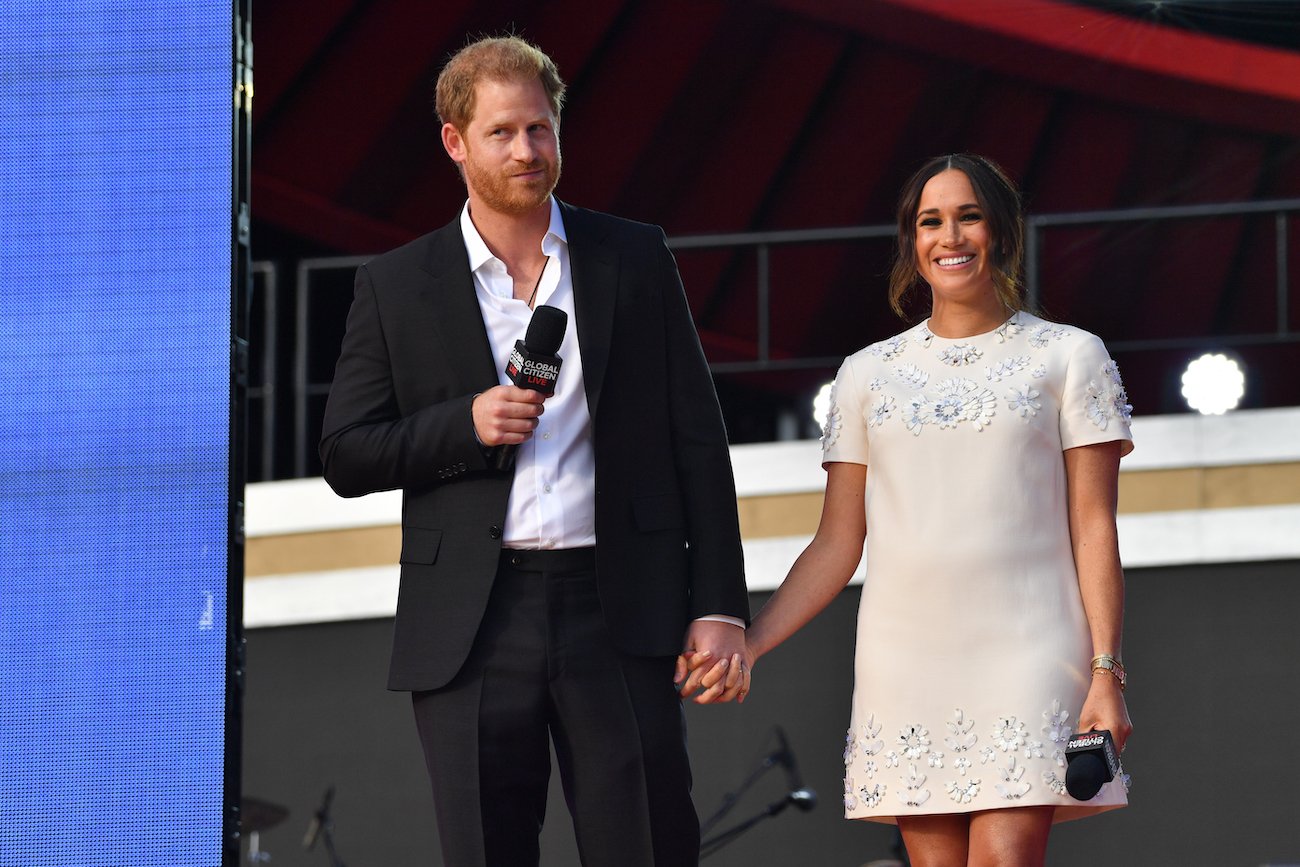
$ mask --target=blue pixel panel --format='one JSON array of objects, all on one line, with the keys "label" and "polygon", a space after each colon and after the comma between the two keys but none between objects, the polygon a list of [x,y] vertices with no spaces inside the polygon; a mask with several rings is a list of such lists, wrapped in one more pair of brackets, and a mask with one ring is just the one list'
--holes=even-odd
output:
[{"label": "blue pixel panel", "polygon": [[232,128],[232,6],[203,0],[67,0],[58,4],[0,0],[0,56],[5,95],[0,101],[0,548],[0,867],[144,865],[212,867],[220,863],[224,730],[230,404]]}]

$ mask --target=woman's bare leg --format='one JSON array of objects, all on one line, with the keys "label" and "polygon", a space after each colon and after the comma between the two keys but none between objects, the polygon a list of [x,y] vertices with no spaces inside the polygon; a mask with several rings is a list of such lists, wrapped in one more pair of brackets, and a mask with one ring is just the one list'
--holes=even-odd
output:
[{"label": "woman's bare leg", "polygon": [[971,814],[940,814],[927,816],[900,817],[898,822],[912,867],[951,867],[965,865],[968,859],[971,818]]},{"label": "woman's bare leg", "polygon": [[973,867],[1040,867],[1044,865],[1048,839],[1054,811],[1052,806],[1001,809],[980,812],[970,815],[968,866]]}]

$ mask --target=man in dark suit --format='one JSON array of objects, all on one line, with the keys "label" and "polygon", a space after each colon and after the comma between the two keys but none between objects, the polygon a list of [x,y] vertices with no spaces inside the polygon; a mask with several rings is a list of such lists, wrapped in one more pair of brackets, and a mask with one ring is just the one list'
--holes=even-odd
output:
[{"label": "man in dark suit", "polygon": [[[749,687],[740,656],[748,611],[732,474],[721,413],[679,278],[660,229],[561,204],[551,195],[560,174],[559,123],[564,87],[550,58],[521,39],[482,39],[453,56],[439,78],[437,104],[444,147],[467,183],[468,203],[453,223],[362,266],[325,417],[321,451],[327,482],[344,497],[400,487],[404,492],[401,578],[389,688],[410,691],[432,783],[444,860],[453,867],[536,864],[553,741],[583,863],[589,867],[697,864],[699,843],[678,689],[704,700],[736,697]],[[509,352],[542,302],[569,314],[554,396],[514,387],[501,374]],[[689,672],[674,658],[685,651],[717,661]],[[494,469],[502,445],[519,447],[510,469]]]}]

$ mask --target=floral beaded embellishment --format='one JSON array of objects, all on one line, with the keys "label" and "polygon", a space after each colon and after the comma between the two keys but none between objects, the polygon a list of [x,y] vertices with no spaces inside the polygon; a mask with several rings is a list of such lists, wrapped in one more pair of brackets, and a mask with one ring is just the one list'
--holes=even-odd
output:
[{"label": "floral beaded embellishment", "polygon": [[872,781],[879,769],[875,757],[884,749],[884,741],[879,736],[881,726],[871,714],[856,730],[850,728],[846,735],[845,760],[846,765],[844,799],[845,809],[851,811],[860,805],[868,809],[878,806],[885,796],[887,788],[882,782],[858,785],[853,773],[855,761],[860,757],[857,767]]},{"label": "floral beaded embellishment", "polygon": [[909,764],[909,774],[900,780],[903,787],[898,793],[900,800],[906,805],[912,807],[918,807],[925,803],[930,797],[930,791],[923,787],[927,779],[925,774],[919,773],[916,764]]},{"label": "floral beaded embellishment", "polygon": [[882,395],[871,408],[868,418],[868,427],[878,427],[886,421],[892,413],[895,406],[895,399],[891,396]]},{"label": "floral beaded embellishment", "polygon": [[907,346],[907,338],[901,334],[890,339],[873,344],[867,348],[867,352],[880,358],[885,361],[890,361],[900,354]]},{"label": "floral beaded embellishment", "polygon": [[901,755],[911,760],[918,759],[930,751],[931,742],[928,729],[918,723],[901,728],[897,741]]},{"label": "floral beaded embellishment", "polygon": [[948,749],[958,757],[954,759],[954,767],[964,774],[965,770],[970,767],[970,760],[962,755],[972,749],[978,741],[978,735],[972,731],[975,725],[974,721],[966,719],[964,711],[959,708],[954,710],[954,719],[945,723],[950,733],[943,741]]},{"label": "floral beaded embellishment", "polygon": [[821,442],[824,453],[832,447],[838,438],[842,425],[842,414],[837,401],[837,389],[838,383],[834,383],[831,388],[828,404],[827,415],[822,431]]},{"label": "floral beaded embellishment", "polygon": [[1028,338],[1031,346],[1035,348],[1042,348],[1046,346],[1053,340],[1059,340],[1065,337],[1067,333],[1064,328],[1050,323],[1043,323],[1033,328]]},{"label": "floral beaded embellishment", "polygon": [[964,780],[950,780],[946,787],[949,797],[957,804],[970,804],[980,791],[981,780],[977,779],[968,779]]},{"label": "floral beaded embellishment", "polygon": [[1062,709],[1059,699],[1054,699],[1051,708],[1043,711],[1044,723],[1042,727],[1042,732],[1052,750],[1051,757],[1060,768],[1064,768],[1066,764],[1064,749],[1069,740],[1072,733],[1072,727],[1068,722],[1070,715],[1069,711]]},{"label": "floral beaded embellishment", "polygon": [[1031,784],[1023,780],[1026,768],[1022,765],[1018,765],[1015,756],[1011,756],[1006,767],[1001,767],[997,769],[1002,782],[995,784],[995,788],[1004,799],[1011,800],[1019,800],[1032,789]]},{"label": "floral beaded embellishment", "polygon": [[[1056,797],[1066,796],[1064,747],[1071,735],[1070,714],[1057,698],[1042,713],[1041,736],[1015,715],[994,718],[986,745],[976,729],[976,722],[959,707],[943,722],[948,734],[933,737],[923,721],[901,727],[890,751],[879,735],[882,727],[873,714],[848,732],[846,740],[845,808],[850,812],[880,808],[890,787],[905,808],[915,809],[927,804],[936,788],[958,806],[971,805],[976,809],[994,806],[996,800],[1020,802],[1041,782],[1041,793]],[[885,785],[886,769],[900,769],[898,776]],[[1130,780],[1122,773],[1115,778],[1127,787]],[[990,766],[981,773],[976,766]]]},{"label": "floral beaded embellishment", "polygon": [[1019,320],[1020,314],[1017,312],[995,331],[999,343],[1004,343],[1010,338],[1018,334],[1022,329]]},{"label": "floral beaded embellishment", "polygon": [[904,418],[907,428],[915,435],[919,435],[923,427],[930,424],[937,424],[940,429],[953,428],[963,421],[971,423],[977,430],[981,430],[990,423],[996,412],[997,399],[993,392],[968,379],[953,377],[935,384],[933,396],[924,392],[914,395],[909,402],[909,410]]},{"label": "floral beaded embellishment", "polygon": [[895,365],[892,372],[894,377],[901,385],[909,390],[918,391],[923,390],[929,380],[929,375],[914,364],[907,363]]},{"label": "floral beaded embellishment", "polygon": [[999,718],[995,723],[991,735],[994,746],[1004,753],[1010,753],[1019,750],[1024,744],[1026,740],[1026,733],[1024,723],[1017,720],[1015,716]]},{"label": "floral beaded embellishment", "polygon": [[870,786],[864,785],[858,787],[857,792],[863,807],[867,809],[872,809],[879,806],[886,794],[887,788],[884,784],[875,784]]},{"label": "floral beaded embellishment", "polygon": [[986,379],[990,382],[998,382],[1027,367],[1031,360],[1029,356],[1020,355],[1008,358],[986,369]]},{"label": "floral beaded embellishment", "polygon": [[946,347],[940,355],[940,359],[943,363],[953,367],[957,367],[972,364],[984,354],[974,345],[962,343]]},{"label": "floral beaded embellishment", "polygon": [[1027,423],[1031,417],[1035,417],[1042,406],[1038,400],[1040,393],[1029,385],[1025,384],[1011,389],[1007,398],[1009,410],[1014,413],[1018,413],[1022,420]]},{"label": "floral beaded embellishment", "polygon": [[1101,430],[1106,430],[1110,419],[1119,419],[1124,426],[1130,426],[1132,409],[1120,376],[1117,364],[1111,360],[1106,362],[1101,371],[1101,386],[1094,380],[1090,380],[1085,398],[1085,408],[1087,417]]}]

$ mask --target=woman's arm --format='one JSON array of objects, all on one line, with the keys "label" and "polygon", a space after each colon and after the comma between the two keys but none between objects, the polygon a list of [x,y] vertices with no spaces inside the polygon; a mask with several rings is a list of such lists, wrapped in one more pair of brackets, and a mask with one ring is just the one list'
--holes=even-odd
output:
[{"label": "woman's arm", "polygon": [[[1114,441],[1069,449],[1064,452],[1067,486],[1069,526],[1080,591],[1091,637],[1094,656],[1104,654],[1120,659],[1123,614],[1124,579],[1118,551],[1116,516],[1121,442]],[[1132,729],[1119,682],[1110,672],[1099,670],[1092,673],[1092,682],[1079,718],[1079,730],[1104,729],[1111,731],[1117,746],[1122,748]]]},{"label": "woman's arm", "polygon": [[866,466],[852,463],[832,463],[828,466],[828,477],[821,519],[814,538],[794,564],[779,588],[755,618],[746,635],[747,660],[750,664],[788,638],[826,607],[847,584],[861,560],[866,531],[865,514],[865,494]]},{"label": "woman's arm", "polygon": [[[755,618],[745,633],[745,653],[740,670],[717,661],[699,683],[707,689],[696,698],[697,704],[743,698],[749,692],[749,678],[755,661],[794,633],[828,605],[848,583],[861,559],[866,530],[864,497],[867,466],[857,464],[836,462],[827,464],[828,477],[820,523],[813,540],[795,562],[779,588]],[[708,665],[708,659],[686,658],[680,664],[681,669],[693,671]]]}]

